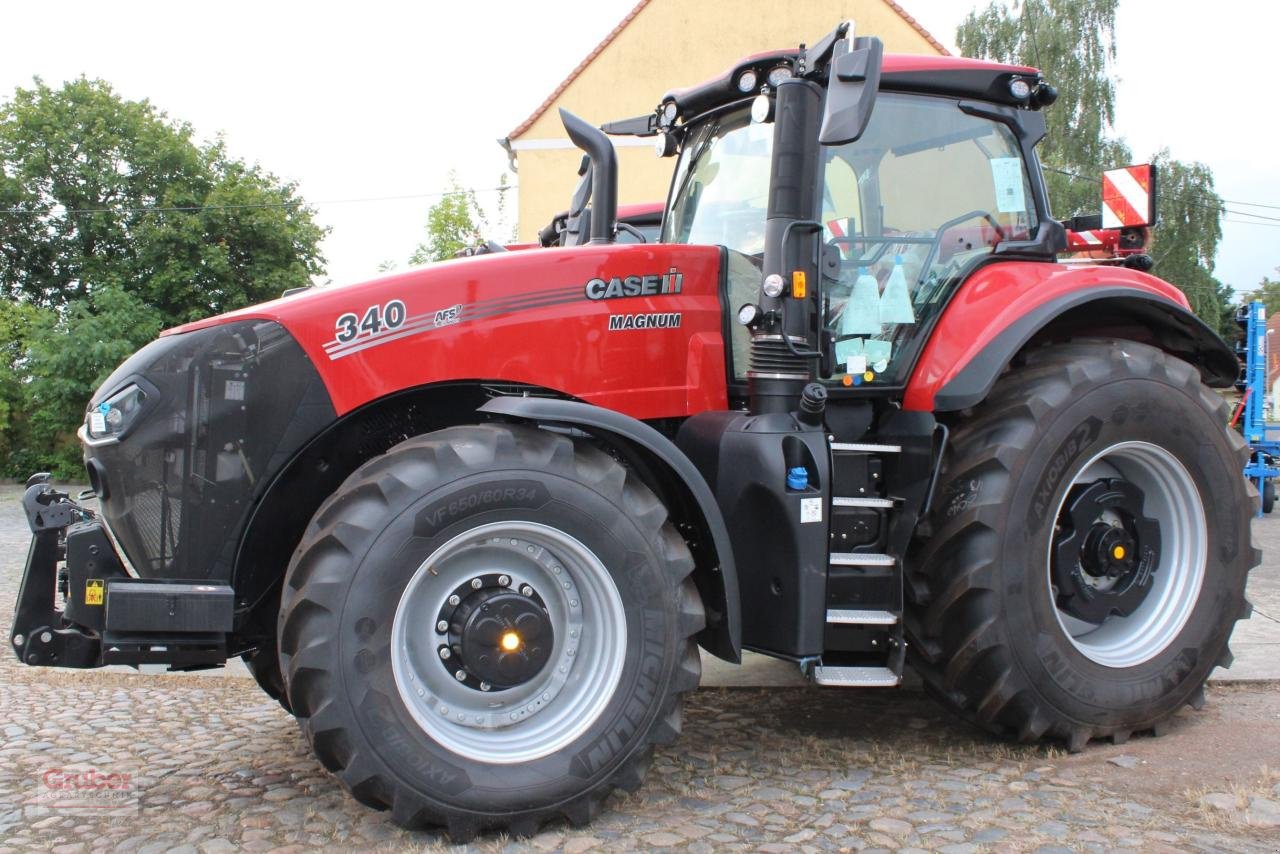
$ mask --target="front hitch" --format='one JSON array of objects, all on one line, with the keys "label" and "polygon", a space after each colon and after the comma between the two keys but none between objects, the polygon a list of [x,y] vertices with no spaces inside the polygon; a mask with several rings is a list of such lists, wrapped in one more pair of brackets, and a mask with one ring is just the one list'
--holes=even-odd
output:
[{"label": "front hitch", "polygon": [[[125,573],[101,526],[92,512],[80,506],[49,484],[50,474],[40,472],[28,480],[22,503],[33,536],[23,575],[11,632],[12,647],[21,662],[29,665],[89,668],[101,666],[101,640],[68,620],[78,610],[91,620],[95,608],[101,620],[103,587],[113,565],[121,576]],[[60,576],[59,565],[67,562],[69,536],[73,531],[77,546],[88,537],[94,539],[101,537],[102,543],[83,543],[94,551],[93,569],[108,569],[97,581],[83,583],[80,588],[82,601],[76,609],[76,589],[72,586],[69,567]],[[66,608],[57,609],[56,596],[59,587],[64,591]],[[104,542],[108,552],[101,552]]]},{"label": "front hitch", "polygon": [[[17,603],[11,637],[12,646],[20,661],[27,665],[94,668],[110,664],[167,664],[171,670],[201,669],[225,664],[227,636],[235,620],[232,588],[203,579],[136,579],[127,572],[101,520],[49,484],[49,475],[41,473],[30,478],[22,501],[33,535]],[[63,607],[58,607],[57,592],[63,595]]]}]

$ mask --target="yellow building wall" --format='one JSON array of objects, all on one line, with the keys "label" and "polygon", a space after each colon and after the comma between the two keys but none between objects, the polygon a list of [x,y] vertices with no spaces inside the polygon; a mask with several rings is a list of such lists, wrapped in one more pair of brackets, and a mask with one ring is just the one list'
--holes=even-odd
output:
[{"label": "yellow building wall", "polygon": [[[856,34],[879,36],[890,53],[939,54],[939,50],[884,0],[683,0],[651,0],[522,135],[512,138],[512,144],[536,140],[566,140],[557,109],[563,107],[594,124],[649,113],[667,90],[696,84],[717,75],[750,54],[814,43],[844,19],[854,20]],[[582,154],[576,149],[518,149],[518,232],[520,241],[532,241],[554,214],[565,209],[578,179],[576,169]],[[642,147],[619,146],[620,204],[665,201],[675,158],[657,158],[647,139]]]}]

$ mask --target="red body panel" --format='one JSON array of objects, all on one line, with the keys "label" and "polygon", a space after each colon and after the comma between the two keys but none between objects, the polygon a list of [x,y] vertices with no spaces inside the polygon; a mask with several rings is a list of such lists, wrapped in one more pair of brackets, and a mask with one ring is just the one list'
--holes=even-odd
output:
[{"label": "red body panel", "polygon": [[[720,251],[717,247],[644,244],[501,253],[443,262],[357,285],[317,289],[166,331],[175,334],[235,319],[261,318],[279,322],[296,338],[319,371],[339,415],[405,388],[456,380],[485,380],[541,386],[642,419],[682,416],[727,406],[722,314],[718,292]],[[603,280],[591,290],[601,295],[614,277],[649,277],[644,290],[671,290],[647,295],[588,298],[588,282]],[[376,305],[388,321],[341,342],[338,332],[350,331],[338,318],[353,313],[359,324]],[[653,327],[610,329],[610,316],[633,317],[643,315]],[[386,309],[398,300],[400,309]]]},{"label": "red body panel", "polygon": [[912,374],[904,400],[905,410],[933,411],[935,394],[953,378],[998,335],[1011,324],[1039,306],[1069,293],[1105,286],[1125,286],[1142,293],[1165,298],[1189,309],[1189,304],[1180,290],[1157,278],[1128,268],[1052,264],[1010,261],[988,265],[980,269],[962,284],[939,320]]}]

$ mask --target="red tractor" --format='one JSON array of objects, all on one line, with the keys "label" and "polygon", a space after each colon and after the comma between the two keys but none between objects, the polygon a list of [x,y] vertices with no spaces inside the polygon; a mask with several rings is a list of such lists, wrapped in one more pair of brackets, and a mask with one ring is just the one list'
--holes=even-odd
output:
[{"label": "red tractor", "polygon": [[791,661],[819,686],[894,687],[909,661],[939,700],[988,731],[1019,741],[1058,739],[1073,749],[1160,728],[1184,703],[1199,706],[1210,670],[1229,663],[1228,636],[1246,613],[1245,576],[1260,558],[1249,537],[1254,495],[1240,474],[1248,454],[1213,387],[1231,386],[1239,369],[1234,351],[1191,313],[1180,291],[1129,263],[1063,263],[1068,231],[1051,217],[1035,150],[1054,91],[1035,69],[946,57],[884,56],[878,39],[851,36],[845,24],[812,47],[752,56],[716,80],[666,94],[653,114],[604,128],[654,138],[662,155],[678,155],[658,242],[618,242],[615,151],[604,132],[566,113],[567,132],[590,157],[590,213],[581,244],[458,259],[348,287],[318,289],[171,330],[124,362],[91,399],[80,435],[98,515],[34,477],[24,499],[34,535],[13,627],[12,646],[23,663],[70,667],[154,663],[195,670],[242,655],[264,689],[296,716],[320,760],[354,796],[406,826],[443,825],[456,840],[493,828],[526,835],[556,815],[587,823],[611,789],[640,787],[654,747],[679,737],[682,695],[699,685],[701,649],[735,663],[744,648]]}]

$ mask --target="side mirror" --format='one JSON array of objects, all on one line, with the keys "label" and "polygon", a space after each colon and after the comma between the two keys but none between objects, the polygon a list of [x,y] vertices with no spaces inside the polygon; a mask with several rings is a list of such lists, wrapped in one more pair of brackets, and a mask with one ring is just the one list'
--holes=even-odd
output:
[{"label": "side mirror", "polygon": [[823,120],[819,136],[820,143],[827,146],[842,145],[856,141],[861,137],[869,121],[879,88],[883,55],[883,44],[877,37],[856,37],[850,50],[847,41],[838,42],[831,66]]},{"label": "side mirror", "polygon": [[1101,224],[1104,229],[1143,227],[1155,225],[1157,216],[1157,168],[1153,163],[1123,167],[1103,172],[1101,183],[1102,197],[1102,209]]}]

